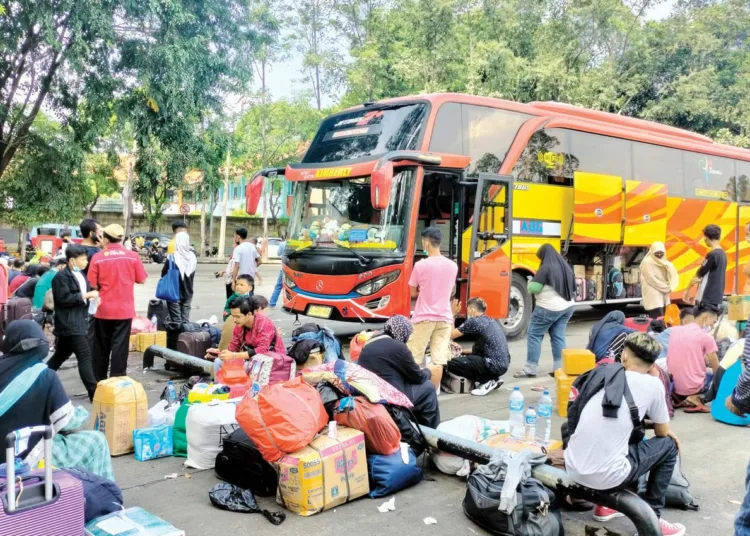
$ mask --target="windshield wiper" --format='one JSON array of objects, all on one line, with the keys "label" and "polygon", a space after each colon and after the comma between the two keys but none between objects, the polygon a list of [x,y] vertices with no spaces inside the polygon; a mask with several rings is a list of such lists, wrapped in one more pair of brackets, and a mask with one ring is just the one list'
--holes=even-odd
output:
[{"label": "windshield wiper", "polygon": [[[338,247],[348,251],[354,255],[362,264],[369,264],[372,259],[369,259],[358,253],[352,249],[335,242],[329,242],[333,244]],[[285,252],[285,257],[292,258],[301,252],[306,250],[309,248],[315,246],[307,246],[290,252],[287,255]]]}]

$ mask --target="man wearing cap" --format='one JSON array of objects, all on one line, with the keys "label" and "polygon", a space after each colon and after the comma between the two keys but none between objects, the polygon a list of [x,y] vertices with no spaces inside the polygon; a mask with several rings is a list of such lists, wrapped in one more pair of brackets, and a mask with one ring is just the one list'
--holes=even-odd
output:
[{"label": "man wearing cap", "polygon": [[103,229],[104,249],[93,256],[88,273],[88,279],[93,290],[99,290],[100,302],[94,316],[94,333],[93,366],[97,382],[107,378],[110,364],[110,354],[112,363],[110,376],[125,376],[127,372],[127,362],[129,350],[129,340],[132,320],[135,316],[134,293],[134,284],[143,284],[147,278],[147,274],[137,253],[125,249],[121,243],[124,233],[123,228],[117,224],[111,224]]}]

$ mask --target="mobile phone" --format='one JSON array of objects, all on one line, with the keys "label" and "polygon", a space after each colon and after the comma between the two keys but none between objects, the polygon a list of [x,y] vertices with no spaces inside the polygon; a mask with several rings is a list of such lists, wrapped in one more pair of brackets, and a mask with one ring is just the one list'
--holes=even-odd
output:
[{"label": "mobile phone", "polygon": [[220,277],[219,272],[215,272],[215,274],[214,272],[215,278],[219,278]]}]

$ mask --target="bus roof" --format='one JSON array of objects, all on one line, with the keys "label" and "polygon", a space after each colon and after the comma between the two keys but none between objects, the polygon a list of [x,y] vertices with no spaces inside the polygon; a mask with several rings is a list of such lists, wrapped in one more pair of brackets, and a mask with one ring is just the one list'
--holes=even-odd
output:
[{"label": "bus roof", "polygon": [[[579,120],[574,122],[583,128],[587,125],[593,126],[597,124],[601,126],[600,132],[612,136],[635,140],[647,138],[648,142],[670,147],[682,148],[741,160],[750,161],[750,151],[742,148],[717,143],[707,136],[686,130],[650,121],[554,102],[533,102],[526,104],[508,100],[457,93],[434,93],[436,94],[413,95],[387,99],[350,108],[349,111],[370,106],[420,100],[429,102],[435,109],[447,102],[456,102],[503,109],[537,116],[562,119],[566,118]],[[616,132],[611,129],[613,125],[621,127],[621,131]]]}]

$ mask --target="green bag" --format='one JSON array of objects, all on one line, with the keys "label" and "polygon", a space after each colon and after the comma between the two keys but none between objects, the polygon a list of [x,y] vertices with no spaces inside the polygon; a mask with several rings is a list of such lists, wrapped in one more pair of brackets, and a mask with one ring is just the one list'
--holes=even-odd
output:
[{"label": "green bag", "polygon": [[173,456],[178,457],[187,457],[187,447],[186,424],[186,420],[189,408],[194,404],[188,402],[186,397],[176,414],[173,430]]}]

